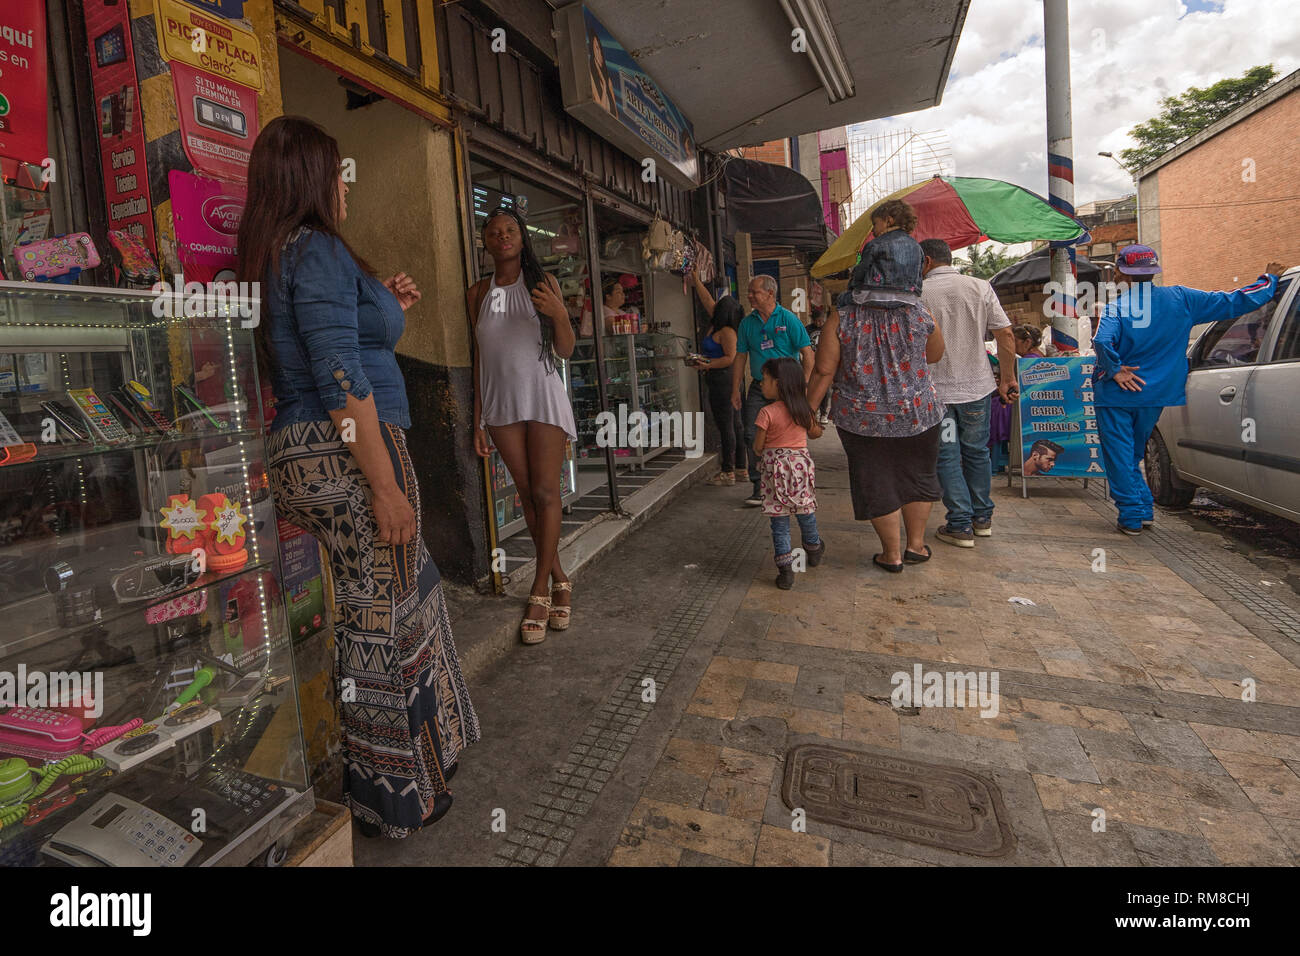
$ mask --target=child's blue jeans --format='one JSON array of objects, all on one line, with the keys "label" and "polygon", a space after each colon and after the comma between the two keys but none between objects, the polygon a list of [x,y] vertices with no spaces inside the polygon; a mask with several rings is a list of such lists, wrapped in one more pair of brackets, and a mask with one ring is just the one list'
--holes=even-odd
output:
[{"label": "child's blue jeans", "polygon": [[[789,516],[782,515],[770,517],[777,567],[791,564],[793,560]],[[805,550],[811,547],[815,548],[820,542],[818,533],[815,513],[796,515],[801,535],[801,543]]]}]

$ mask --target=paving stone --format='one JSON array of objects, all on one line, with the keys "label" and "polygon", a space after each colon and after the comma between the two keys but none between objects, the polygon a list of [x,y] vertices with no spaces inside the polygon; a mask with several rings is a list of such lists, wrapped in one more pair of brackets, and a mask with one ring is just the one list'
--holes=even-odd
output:
[{"label": "paving stone", "polygon": [[639,800],[629,819],[629,824],[644,826],[646,840],[665,843],[710,854],[736,863],[751,864],[758,840],[759,824],[711,813],[644,799]]},{"label": "paving stone", "polygon": [[940,757],[948,760],[985,766],[994,766],[1024,771],[1028,769],[1024,756],[1017,744],[1001,740],[971,735],[961,735],[900,723],[900,746],[903,753],[912,752],[921,758]]},{"label": "paving stone", "polygon": [[1030,721],[1018,721],[1015,730],[1026,767],[1031,772],[1048,774],[1072,780],[1100,783],[1100,778],[1080,743],[1074,728]]},{"label": "paving stone", "polygon": [[1105,830],[1093,830],[1098,821],[1094,818],[1068,812],[1048,812],[1046,816],[1066,866],[1141,866],[1141,861],[1127,834],[1119,825],[1107,826]]},{"label": "paving stone", "polygon": [[1226,771],[1200,738],[1185,722],[1139,714],[1127,714],[1126,717],[1141,741],[1152,754],[1153,762],[1214,774],[1226,775]]},{"label": "paving stone", "polygon": [[831,848],[831,867],[883,867],[888,866],[911,867],[936,867],[937,863],[911,858],[851,843],[833,842]]},{"label": "paving stone", "polygon": [[1104,785],[1174,796],[1183,800],[1223,809],[1252,810],[1256,807],[1235,780],[1230,777],[1155,765],[1094,756],[1091,761]]},{"label": "paving stone", "polygon": [[693,850],[682,850],[680,858],[677,865],[681,867],[736,867],[742,864],[723,859]]},{"label": "paving stone", "polygon": [[1091,757],[1100,757],[1146,763],[1156,762],[1153,756],[1134,733],[1122,734],[1090,729],[1076,728],[1076,733],[1085,751]]},{"label": "paving stone", "polygon": [[1220,866],[1219,861],[1205,838],[1199,834],[1187,834],[1129,823],[1116,823],[1112,829],[1122,829],[1136,852],[1141,864],[1146,866],[1161,867]]},{"label": "paving stone", "polygon": [[754,866],[830,866],[831,840],[804,832],[795,832],[791,829],[764,825],[761,829],[754,861]]},{"label": "paving stone", "polygon": [[839,713],[843,710],[843,700],[845,689],[845,677],[842,671],[827,670],[810,667],[799,668],[798,677],[794,685],[793,703],[799,707]]}]

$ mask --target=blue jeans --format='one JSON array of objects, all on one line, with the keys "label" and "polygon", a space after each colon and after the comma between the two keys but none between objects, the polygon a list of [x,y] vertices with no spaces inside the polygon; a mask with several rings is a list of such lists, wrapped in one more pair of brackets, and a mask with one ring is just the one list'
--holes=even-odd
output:
[{"label": "blue jeans", "polygon": [[[770,521],[776,558],[776,563],[778,567],[792,563],[792,550],[789,515],[770,516]],[[820,542],[818,533],[815,513],[795,515],[800,528],[801,542],[804,549],[815,548]]]},{"label": "blue jeans", "polygon": [[756,419],[760,410],[771,402],[763,396],[760,383],[751,381],[744,397],[742,409],[745,445],[748,453],[749,480],[757,487],[761,478],[759,467],[762,457],[752,448],[756,432]]},{"label": "blue jeans", "polygon": [[1159,407],[1109,407],[1097,406],[1096,413],[1102,454],[1110,495],[1119,510],[1119,523],[1130,528],[1140,527],[1141,522],[1153,520],[1153,496],[1140,470],[1147,442],[1163,409]]},{"label": "blue jeans", "polygon": [[947,508],[946,523],[951,531],[970,531],[974,520],[985,522],[991,520],[994,506],[991,496],[992,473],[989,447],[990,411],[989,397],[974,401],[947,405],[941,425],[937,470],[943,491],[943,500]]}]

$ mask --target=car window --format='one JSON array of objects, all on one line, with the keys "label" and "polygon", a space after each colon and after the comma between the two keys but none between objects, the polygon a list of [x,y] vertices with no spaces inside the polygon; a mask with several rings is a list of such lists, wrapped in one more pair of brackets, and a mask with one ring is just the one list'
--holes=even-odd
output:
[{"label": "car window", "polygon": [[1267,304],[1235,319],[1219,322],[1206,334],[1193,357],[1193,368],[1210,368],[1252,364],[1257,361],[1261,347],[1267,335],[1277,304],[1283,299],[1290,280],[1279,283],[1277,293]]},{"label": "car window", "polygon": [[1292,302],[1285,317],[1281,320],[1281,324],[1272,356],[1272,361],[1277,362],[1295,361],[1300,360],[1300,298],[1295,298]]}]

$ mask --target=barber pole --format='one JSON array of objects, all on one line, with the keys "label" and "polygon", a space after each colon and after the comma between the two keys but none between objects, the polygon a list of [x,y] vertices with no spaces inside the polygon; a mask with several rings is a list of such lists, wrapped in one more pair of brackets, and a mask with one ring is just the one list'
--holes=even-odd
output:
[{"label": "barber pole", "polygon": [[[1056,209],[1071,216],[1075,214],[1069,50],[1069,31],[1068,0],[1044,0],[1044,24],[1049,190],[1049,202]],[[1058,290],[1050,299],[1052,344],[1060,352],[1071,354],[1091,354],[1091,319],[1080,320],[1077,310],[1077,265],[1073,243],[1053,242],[1051,246],[1051,279]]]}]

